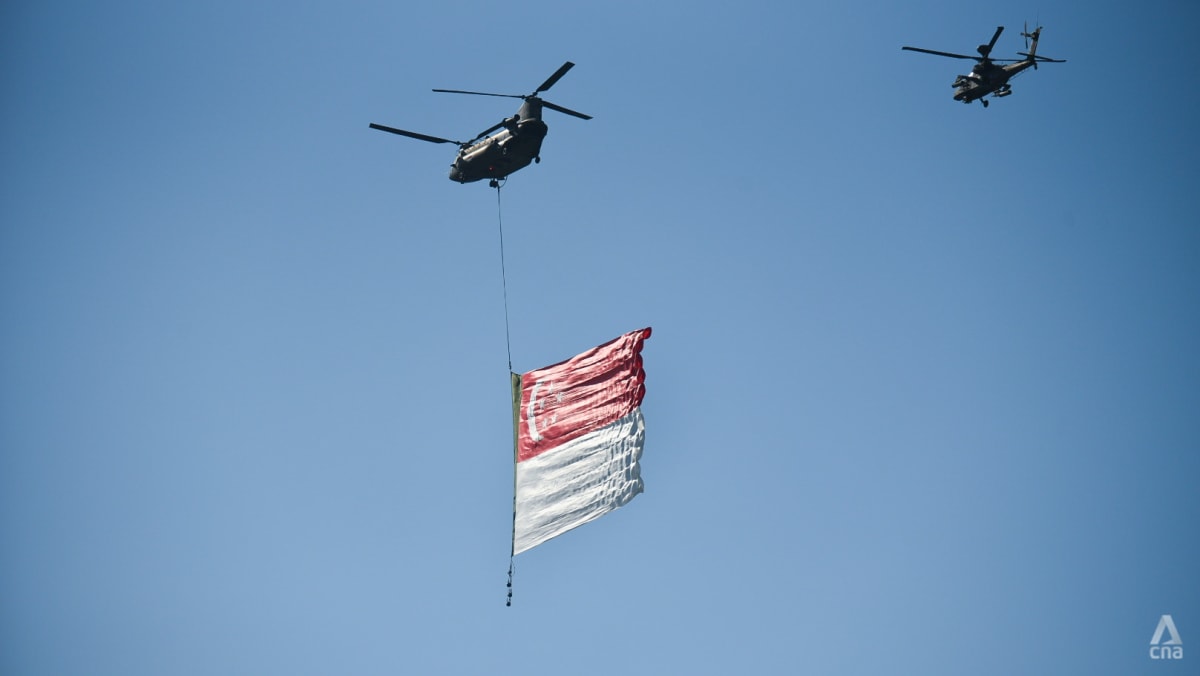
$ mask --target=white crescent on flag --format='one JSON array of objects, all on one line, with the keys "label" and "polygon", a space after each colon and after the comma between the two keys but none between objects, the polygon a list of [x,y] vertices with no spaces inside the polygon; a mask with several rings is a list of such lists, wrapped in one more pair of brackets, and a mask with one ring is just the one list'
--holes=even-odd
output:
[{"label": "white crescent on flag", "polygon": [[558,364],[513,377],[514,424],[516,428],[513,554],[518,554],[626,504],[643,490],[639,463],[644,443],[644,422],[640,408],[646,390],[641,350],[652,329],[647,328],[629,333]]}]

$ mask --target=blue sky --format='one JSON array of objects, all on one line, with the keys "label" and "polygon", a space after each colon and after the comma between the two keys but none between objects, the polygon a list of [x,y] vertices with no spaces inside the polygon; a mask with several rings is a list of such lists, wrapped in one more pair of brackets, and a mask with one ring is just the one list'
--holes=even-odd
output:
[{"label": "blue sky", "polygon": [[[1200,222],[1196,219],[1198,8],[1187,2],[998,4],[894,3],[338,3],[214,2],[185,5],[121,1],[103,4],[11,2],[0,9],[0,145],[0,671],[7,674],[644,673],[1184,673],[1197,656],[1162,664],[1146,654],[1160,615],[1172,614],[1186,650],[1200,639],[1200,558],[1193,530],[1200,519]],[[513,608],[503,606],[511,521],[512,437],[497,219],[503,213],[513,368],[531,371],[648,324],[645,493],[623,509],[518,557]],[[369,121],[463,139],[513,113],[516,101],[430,93],[432,87],[528,93],[568,59],[578,64],[545,98],[596,117],[588,122],[550,112],[542,162],[515,174],[501,192],[445,178],[454,149],[370,131]],[[1045,25],[1040,53],[1070,61],[1018,77],[1013,94],[985,109],[952,102],[950,83],[969,63],[899,50],[903,44],[967,54],[1004,24],[995,55],[1013,56],[1024,20]]]}]

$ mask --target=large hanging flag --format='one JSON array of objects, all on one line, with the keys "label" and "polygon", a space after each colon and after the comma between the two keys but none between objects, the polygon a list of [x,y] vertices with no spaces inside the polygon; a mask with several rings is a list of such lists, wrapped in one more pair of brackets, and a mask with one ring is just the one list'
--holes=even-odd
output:
[{"label": "large hanging flag", "polygon": [[646,328],[626,334],[565,361],[521,375],[512,374],[515,438],[515,481],[512,555],[518,554],[626,504],[644,490],[639,463],[644,443],[644,422],[640,407],[646,390],[641,350],[652,329]]}]

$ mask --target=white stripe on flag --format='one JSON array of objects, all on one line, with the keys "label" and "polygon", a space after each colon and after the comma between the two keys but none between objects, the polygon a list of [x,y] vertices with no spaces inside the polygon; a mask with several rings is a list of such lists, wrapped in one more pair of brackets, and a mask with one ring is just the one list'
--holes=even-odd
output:
[{"label": "white stripe on flag", "polygon": [[644,420],[639,406],[625,416],[595,431],[570,441],[530,459],[517,463],[513,553],[518,554],[626,504],[644,490],[639,463],[644,444]]}]

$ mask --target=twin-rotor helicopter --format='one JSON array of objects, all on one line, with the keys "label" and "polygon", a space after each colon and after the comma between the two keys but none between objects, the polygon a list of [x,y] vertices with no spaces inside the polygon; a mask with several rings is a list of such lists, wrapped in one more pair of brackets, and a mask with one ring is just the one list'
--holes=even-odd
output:
[{"label": "twin-rotor helicopter", "polygon": [[507,176],[533,163],[540,162],[540,148],[549,128],[542,120],[542,112],[544,108],[587,120],[592,118],[588,115],[543,100],[538,95],[548,90],[575,65],[569,61],[564,64],[530,94],[505,94],[433,88],[434,92],[517,98],[524,101],[514,116],[504,119],[481,132],[469,141],[456,141],[371,123],[371,128],[433,143],[452,143],[459,146],[458,154],[451,166],[448,178],[459,183],[468,183],[487,178],[491,187],[499,187]]},{"label": "twin-rotor helicopter", "polygon": [[1031,34],[1027,29],[1021,32],[1026,41],[1027,52],[1017,52],[1024,59],[991,59],[990,54],[1004,27],[1000,26],[996,30],[989,43],[977,46],[980,57],[905,46],[901,49],[960,59],[971,59],[977,62],[969,74],[958,75],[952,86],[955,90],[953,99],[968,104],[978,99],[986,109],[989,102],[985,97],[991,95],[996,98],[1006,97],[1013,92],[1009,80],[1030,67],[1036,70],[1039,63],[1062,63],[1066,60],[1048,58],[1036,54],[1041,27],[1037,27]]}]

